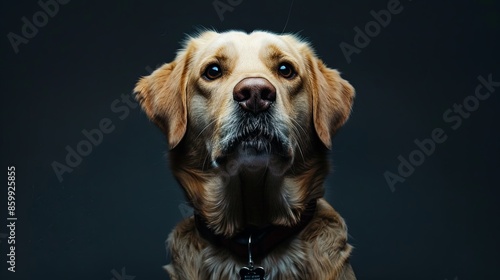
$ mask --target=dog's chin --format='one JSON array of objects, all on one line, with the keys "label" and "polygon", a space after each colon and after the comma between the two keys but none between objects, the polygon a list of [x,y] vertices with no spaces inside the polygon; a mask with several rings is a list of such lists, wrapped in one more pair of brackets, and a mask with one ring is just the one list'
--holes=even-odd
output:
[{"label": "dog's chin", "polygon": [[230,176],[237,175],[239,172],[244,171],[255,172],[265,170],[276,176],[281,176],[290,168],[293,158],[292,149],[286,145],[277,141],[262,139],[253,139],[237,142],[231,147],[226,148],[223,152],[221,156],[216,157],[215,164],[228,174]]}]

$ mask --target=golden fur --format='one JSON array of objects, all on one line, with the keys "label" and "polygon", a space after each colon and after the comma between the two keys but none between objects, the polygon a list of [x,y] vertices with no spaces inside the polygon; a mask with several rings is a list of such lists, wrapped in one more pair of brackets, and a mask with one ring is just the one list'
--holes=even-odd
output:
[{"label": "golden fur", "polygon": [[[135,88],[136,97],[149,118],[157,124],[167,136],[172,170],[196,212],[206,220],[208,226],[217,234],[232,237],[248,225],[262,226],[269,225],[295,226],[298,222],[308,202],[318,198],[318,204],[312,220],[297,236],[283,242],[257,264],[266,268],[267,279],[330,279],[349,280],[356,279],[349,263],[351,246],[347,244],[347,229],[342,217],[322,198],[324,191],[323,183],[329,169],[327,157],[333,135],[349,117],[355,91],[348,82],[342,79],[337,71],[329,68],[317,58],[308,44],[292,35],[280,35],[259,31],[248,34],[234,31],[222,33],[207,31],[195,37],[190,37],[173,62],[163,65],[149,76],[141,78]],[[168,246],[172,256],[172,264],[165,266],[172,279],[236,279],[240,268],[246,264],[226,250],[213,246],[199,235],[192,217],[180,222],[168,238]],[[233,98],[233,90],[238,83],[248,77],[265,78],[276,90],[276,98],[265,117],[256,116],[254,129],[270,129],[274,138],[278,139],[280,152],[271,144],[263,155],[255,155],[242,148],[234,150],[229,149],[239,131],[254,124],[244,119],[241,109]],[[215,63],[222,69],[222,77],[211,80],[204,77],[205,69]],[[283,63],[287,63],[297,72],[293,78],[283,78],[276,70]]]}]

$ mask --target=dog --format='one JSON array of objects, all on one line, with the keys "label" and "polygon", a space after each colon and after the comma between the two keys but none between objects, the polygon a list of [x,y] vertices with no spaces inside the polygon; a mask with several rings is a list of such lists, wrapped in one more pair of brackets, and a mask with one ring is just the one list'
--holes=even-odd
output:
[{"label": "dog", "polygon": [[148,117],[163,131],[167,138],[171,168],[196,214],[178,224],[166,241],[172,260],[165,268],[172,279],[266,279],[349,280],[356,279],[349,261],[352,246],[347,243],[347,228],[343,218],[325,201],[323,183],[329,170],[328,152],[332,147],[332,137],[350,116],[355,90],[336,70],[328,68],[315,54],[310,44],[294,35],[279,35],[264,31],[245,32],[231,31],[220,33],[213,31],[204,31],[188,38],[174,60],[156,69],[151,75],[140,78],[134,90],[135,97]]}]

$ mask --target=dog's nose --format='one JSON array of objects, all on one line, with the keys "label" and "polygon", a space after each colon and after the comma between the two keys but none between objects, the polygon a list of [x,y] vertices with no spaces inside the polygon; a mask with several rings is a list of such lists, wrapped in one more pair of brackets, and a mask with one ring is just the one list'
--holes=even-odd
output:
[{"label": "dog's nose", "polygon": [[233,92],[233,99],[238,102],[243,109],[250,111],[256,114],[257,113],[267,110],[270,106],[276,99],[276,89],[267,79],[263,78],[252,77],[250,78],[246,78],[242,80],[234,87]]}]

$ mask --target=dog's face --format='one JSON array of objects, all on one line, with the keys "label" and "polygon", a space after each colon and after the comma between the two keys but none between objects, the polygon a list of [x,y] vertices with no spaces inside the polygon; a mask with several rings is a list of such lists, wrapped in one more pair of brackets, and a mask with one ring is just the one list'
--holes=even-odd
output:
[{"label": "dog's face", "polygon": [[281,175],[289,168],[294,158],[294,153],[299,144],[301,130],[311,122],[312,96],[306,92],[307,65],[293,41],[288,37],[281,37],[261,32],[249,35],[242,33],[232,32],[219,35],[211,33],[201,37],[207,41],[194,56],[192,61],[195,68],[189,75],[188,87],[193,85],[188,114],[196,132],[204,134],[205,144],[210,155],[210,160],[214,166],[220,166],[232,176],[242,168],[251,169],[266,166],[270,172]]},{"label": "dog's face", "polygon": [[[200,212],[208,211],[203,195],[213,191],[208,189],[211,183],[215,184],[213,178],[232,177],[246,171],[264,170],[276,178],[307,176],[303,172],[316,176],[309,168],[319,159],[324,157],[325,148],[331,148],[331,139],[336,130],[344,123],[350,112],[354,93],[352,87],[340,77],[337,71],[327,68],[314,54],[308,44],[290,35],[277,35],[266,32],[254,32],[250,34],[232,31],[224,33],[205,32],[195,38],[189,39],[174,61],[161,67],[149,76],[141,79],[134,90],[146,114],[166,133],[172,154],[174,172],[186,191],[190,199]],[[296,186],[305,190],[294,190],[304,201],[309,194],[306,186]]]}]

